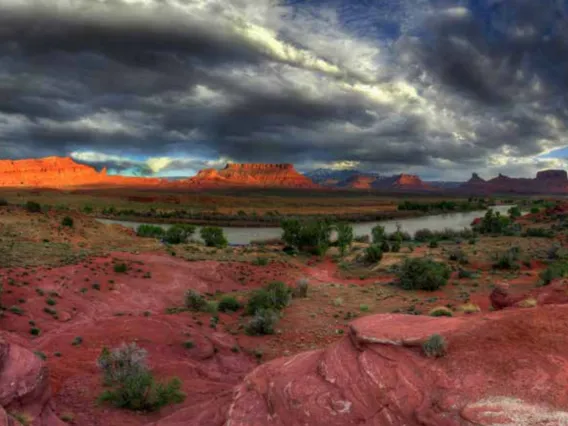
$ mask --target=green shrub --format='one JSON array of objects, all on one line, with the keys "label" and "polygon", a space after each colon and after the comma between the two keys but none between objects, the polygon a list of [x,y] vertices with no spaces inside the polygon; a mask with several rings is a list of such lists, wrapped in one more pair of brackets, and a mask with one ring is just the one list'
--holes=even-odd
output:
[{"label": "green shrub", "polygon": [[449,308],[442,306],[438,307],[436,307],[432,309],[429,313],[430,316],[437,317],[445,316],[448,317],[452,317],[453,315],[452,311]]},{"label": "green shrub", "polygon": [[222,228],[218,227],[203,227],[200,231],[201,238],[204,240],[205,244],[209,247],[223,248],[227,246],[228,242],[223,232]]},{"label": "green shrub", "polygon": [[528,228],[523,232],[523,237],[534,237],[549,238],[553,238],[554,236],[554,232],[552,229],[540,228]]},{"label": "green shrub", "polygon": [[98,399],[99,403],[110,403],[117,407],[138,411],[156,411],[169,404],[182,402],[186,396],[181,390],[181,381],[175,378],[166,383],[157,383],[145,364],[146,351],[137,347],[134,343],[110,351],[105,347],[98,359],[97,363],[103,374],[104,384],[112,388],[103,392]]},{"label": "green shrub", "polygon": [[166,243],[175,245],[176,244],[181,244],[186,243],[191,236],[195,233],[196,228],[194,225],[186,224],[177,224],[173,225],[167,229],[163,237],[163,239]]},{"label": "green shrub", "polygon": [[73,227],[74,225],[74,219],[69,216],[65,216],[62,220],[61,225],[67,227]]},{"label": "green shrub", "polygon": [[396,253],[400,252],[401,247],[401,243],[399,241],[395,241],[391,244],[390,248],[391,252]]},{"label": "green shrub", "polygon": [[434,237],[434,233],[429,229],[424,228],[424,229],[417,230],[414,235],[414,240],[420,242],[426,242],[432,240]]},{"label": "green shrub", "polygon": [[269,264],[270,260],[269,258],[261,256],[258,256],[252,263],[258,266],[266,266]]},{"label": "green shrub", "polygon": [[555,262],[547,267],[543,272],[541,272],[539,276],[542,281],[542,285],[549,285],[554,279],[567,277],[568,273],[568,263],[564,262]]},{"label": "green shrub", "polygon": [[292,290],[282,282],[275,281],[260,289],[255,290],[249,299],[245,310],[247,315],[253,315],[258,311],[262,309],[266,309],[278,311],[284,308],[290,303]]},{"label": "green shrub", "polygon": [[150,238],[162,238],[165,232],[163,228],[159,226],[147,224],[143,224],[137,227],[137,236],[141,237]]},{"label": "green shrub", "polygon": [[513,219],[517,218],[521,216],[521,211],[519,207],[517,206],[512,206],[508,211],[510,218]]},{"label": "green shrub", "polygon": [[299,250],[308,252],[323,256],[327,251],[330,245],[330,239],[332,231],[332,227],[330,222],[326,220],[320,220],[300,221],[296,219],[286,219],[281,222],[281,226],[283,230],[282,239],[286,244]]},{"label": "green shrub", "polygon": [[377,226],[373,227],[371,232],[372,234],[372,240],[373,244],[379,244],[383,242],[386,238],[386,235],[384,226],[379,225],[375,225]]},{"label": "green shrub", "polygon": [[32,201],[28,201],[25,206],[26,210],[31,213],[37,213],[41,212],[41,206],[39,203]]},{"label": "green shrub", "polygon": [[370,238],[369,235],[360,235],[354,237],[354,241],[360,243],[368,243],[370,242]]},{"label": "green shrub", "polygon": [[185,306],[189,309],[195,311],[204,311],[207,306],[207,300],[198,292],[192,289],[191,289],[186,292],[185,297]]},{"label": "green shrub", "polygon": [[39,336],[41,332],[41,330],[40,329],[36,327],[32,327],[30,330],[30,334],[34,335],[35,336]]},{"label": "green shrub", "polygon": [[460,268],[458,272],[458,278],[461,279],[468,279],[473,277],[474,276],[473,272],[463,269]]},{"label": "green shrub", "polygon": [[533,214],[538,214],[540,211],[541,210],[537,207],[533,207],[530,209],[530,213]]},{"label": "green shrub", "polygon": [[387,240],[384,240],[381,244],[380,248],[383,253],[388,253],[390,250],[390,246]]},{"label": "green shrub", "polygon": [[461,249],[453,249],[449,256],[449,260],[453,261],[457,261],[458,263],[463,265],[468,263],[468,257],[465,252]]},{"label": "green shrub", "polygon": [[350,248],[353,242],[354,235],[353,232],[353,227],[347,223],[340,223],[335,226],[337,233],[337,244],[339,248],[340,254],[342,256],[344,256],[349,248]]},{"label": "green shrub", "polygon": [[245,332],[250,335],[269,335],[274,333],[274,327],[278,320],[279,316],[277,312],[272,309],[268,309],[262,308],[257,310],[245,328]]},{"label": "green shrub", "polygon": [[128,269],[127,265],[124,263],[118,263],[113,266],[114,272],[119,273],[126,273]]},{"label": "green shrub", "polygon": [[234,312],[238,311],[241,307],[241,305],[234,296],[224,296],[220,301],[218,305],[218,310],[222,312]]},{"label": "green shrub", "polygon": [[94,210],[92,206],[88,205],[86,205],[83,207],[83,211],[85,214],[89,214],[93,213]]},{"label": "green shrub", "polygon": [[80,336],[78,336],[73,339],[72,344],[73,346],[77,346],[81,344],[82,344],[83,340],[84,339]]},{"label": "green shrub", "polygon": [[438,248],[439,246],[439,244],[437,240],[431,240],[429,244],[429,248]]},{"label": "green shrub", "polygon": [[446,284],[450,276],[451,272],[448,265],[425,258],[414,258],[405,260],[397,273],[398,283],[404,290],[418,290],[435,291]]},{"label": "green shrub", "polygon": [[365,260],[369,263],[377,263],[381,261],[383,253],[381,249],[378,245],[374,244],[373,244],[366,248],[365,253]]},{"label": "green shrub", "polygon": [[496,269],[519,269],[518,261],[520,253],[518,247],[513,247],[504,252],[495,254],[495,260],[492,266]]},{"label": "green shrub", "polygon": [[430,338],[423,343],[422,348],[425,355],[429,357],[440,357],[444,356],[447,352],[447,345],[445,339],[441,335],[437,334],[433,334]]},{"label": "green shrub", "polygon": [[188,340],[183,343],[183,347],[187,349],[191,349],[195,346],[193,341],[189,340]]},{"label": "green shrub", "polygon": [[0,206],[8,206],[9,204],[7,200],[3,198],[0,198]]}]

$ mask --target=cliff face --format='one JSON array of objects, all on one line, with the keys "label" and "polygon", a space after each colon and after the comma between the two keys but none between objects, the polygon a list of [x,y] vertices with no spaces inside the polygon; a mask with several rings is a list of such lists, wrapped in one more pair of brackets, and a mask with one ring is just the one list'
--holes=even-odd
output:
[{"label": "cliff face", "polygon": [[568,174],[563,170],[546,170],[538,172],[534,179],[526,178],[513,178],[500,174],[495,178],[485,181],[474,174],[471,179],[460,187],[461,190],[474,192],[493,193],[568,193]]},{"label": "cliff face", "polygon": [[104,185],[127,186],[155,186],[163,183],[162,179],[118,176],[109,176],[104,168],[100,173],[92,167],[78,163],[67,157],[48,157],[39,159],[11,160],[0,160],[0,187],[36,187],[57,188]]},{"label": "cliff face", "polygon": [[222,170],[208,169],[202,170],[194,177],[187,180],[187,184],[207,187],[220,185],[235,186],[256,186],[279,187],[304,188],[318,188],[318,186],[308,178],[297,172],[292,164],[260,164],[253,163],[249,164],[227,164]]}]

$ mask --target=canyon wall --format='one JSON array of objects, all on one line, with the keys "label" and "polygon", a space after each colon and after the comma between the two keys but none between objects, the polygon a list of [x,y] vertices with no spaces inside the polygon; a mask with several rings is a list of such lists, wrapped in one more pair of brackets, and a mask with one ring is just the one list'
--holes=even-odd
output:
[{"label": "canyon wall", "polygon": [[537,173],[536,178],[513,178],[500,174],[496,177],[487,181],[482,179],[474,172],[470,180],[462,185],[459,189],[468,192],[491,193],[555,193],[564,193],[568,192],[568,175],[566,171],[562,170],[545,170]]}]

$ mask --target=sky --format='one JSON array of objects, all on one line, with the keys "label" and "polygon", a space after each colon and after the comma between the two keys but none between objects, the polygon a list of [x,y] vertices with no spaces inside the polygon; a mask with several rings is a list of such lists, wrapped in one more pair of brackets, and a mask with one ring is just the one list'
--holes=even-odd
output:
[{"label": "sky", "polygon": [[221,167],[228,162],[290,162],[303,172],[319,168],[352,168],[384,174],[415,173],[426,179],[465,180],[475,171],[487,179],[501,173],[512,176],[531,176],[543,168],[568,168],[568,0],[57,0],[0,0],[0,158],[13,159],[59,155],[125,175],[188,176],[205,167]]}]

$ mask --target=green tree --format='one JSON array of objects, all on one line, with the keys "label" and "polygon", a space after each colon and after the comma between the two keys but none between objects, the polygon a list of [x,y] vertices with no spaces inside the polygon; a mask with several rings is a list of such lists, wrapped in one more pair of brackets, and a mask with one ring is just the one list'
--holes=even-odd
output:
[{"label": "green tree", "polygon": [[353,228],[350,224],[346,223],[339,223],[336,225],[337,237],[337,242],[341,256],[344,256],[349,248],[351,247],[354,237],[353,232]]},{"label": "green tree", "polygon": [[372,228],[372,238],[373,244],[379,244],[383,242],[386,238],[386,235],[384,226],[378,225],[376,225],[376,226]]},{"label": "green tree", "polygon": [[218,227],[203,227],[200,231],[201,238],[203,239],[206,245],[210,247],[223,248],[228,245],[228,241],[225,236],[222,228]]}]

